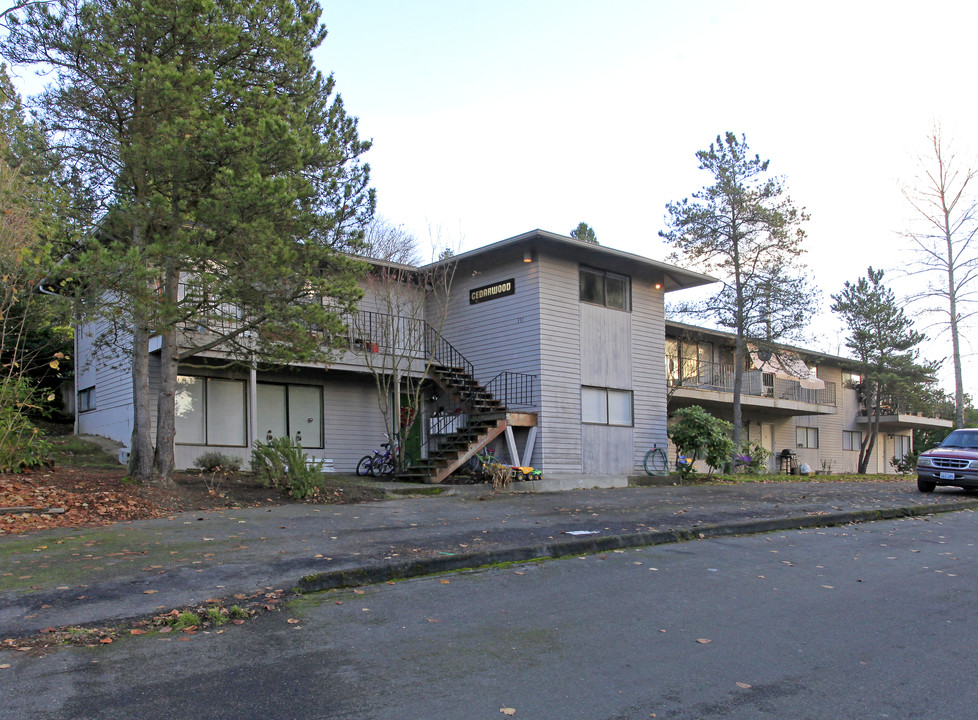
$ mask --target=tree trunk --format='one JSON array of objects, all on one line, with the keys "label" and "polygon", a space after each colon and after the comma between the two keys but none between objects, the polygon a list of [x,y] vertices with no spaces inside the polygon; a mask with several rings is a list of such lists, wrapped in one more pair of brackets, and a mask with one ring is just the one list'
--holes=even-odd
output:
[{"label": "tree trunk", "polygon": [[867,419],[868,417],[867,435],[861,445],[857,474],[866,474],[868,470],[868,464],[873,452],[879,431],[880,407],[880,389],[877,385],[873,391],[872,395],[867,394],[866,399]]},{"label": "tree trunk", "polygon": [[733,429],[734,453],[740,453],[742,434],[742,405],[741,400],[743,379],[745,363],[745,342],[743,336],[737,336],[734,358],[733,411]]},{"label": "tree trunk", "polygon": [[[171,485],[175,465],[174,452],[175,428],[175,398],[178,363],[177,329],[173,323],[164,323],[161,338],[160,388],[157,401],[157,420],[156,449],[153,466],[154,483],[162,485]],[[179,274],[172,262],[169,262],[164,275],[164,291],[165,301],[168,308],[175,307],[178,300]]]},{"label": "tree trunk", "polygon": [[141,317],[137,314],[134,318],[132,349],[133,423],[128,468],[129,475],[140,482],[148,482],[152,480],[153,457],[153,449],[151,437],[149,394],[149,334]]},{"label": "tree trunk", "polygon": [[955,428],[964,428],[964,395],[958,322],[954,268],[953,244],[949,232],[947,236],[948,267],[949,322],[952,346],[952,356],[955,386],[954,396],[955,400]]}]

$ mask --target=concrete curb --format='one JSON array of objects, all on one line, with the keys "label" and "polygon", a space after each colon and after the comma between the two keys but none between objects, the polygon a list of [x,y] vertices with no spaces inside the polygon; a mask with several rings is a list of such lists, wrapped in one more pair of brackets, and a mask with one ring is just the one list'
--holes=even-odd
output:
[{"label": "concrete curb", "polygon": [[[519,541],[499,549],[452,554],[445,552],[428,558],[387,560],[381,558],[347,561],[332,570],[318,573],[318,564],[304,558],[282,559],[263,564],[221,565],[229,573],[259,584],[289,589],[299,594],[376,584],[437,574],[504,565],[715,538],[838,526],[864,522],[926,516],[963,510],[978,511],[978,498],[930,504],[897,506],[880,509],[829,512],[815,511],[787,516],[691,525],[662,530],[586,536],[558,535],[556,530],[550,530],[556,539]],[[43,626],[70,627],[95,627],[127,623],[148,617],[149,611],[141,611],[126,601],[149,587],[145,578],[121,578],[86,587],[90,600],[77,608],[65,593],[53,590],[12,596],[5,604],[0,637],[29,637]],[[172,576],[176,585],[167,592],[152,596],[152,601],[173,608],[190,607],[202,598],[221,597],[193,585],[194,571],[185,568]],[[59,615],[37,625],[24,621],[47,603]],[[211,575],[208,581],[210,587],[223,577]]]},{"label": "concrete curb", "polygon": [[593,537],[589,536],[505,549],[414,560],[378,563],[303,576],[292,589],[299,594],[348,587],[354,587],[436,574],[503,564],[549,559],[712,538],[845,525],[855,523],[923,516],[957,511],[978,509],[978,499],[968,501],[875,510],[854,511],[765,519],[701,526],[691,528]]}]

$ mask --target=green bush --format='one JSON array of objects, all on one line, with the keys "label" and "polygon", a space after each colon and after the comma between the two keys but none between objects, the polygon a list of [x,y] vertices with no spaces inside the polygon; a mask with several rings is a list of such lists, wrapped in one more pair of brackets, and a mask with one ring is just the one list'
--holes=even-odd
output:
[{"label": "green bush", "polygon": [[902,458],[891,457],[890,462],[891,466],[900,474],[905,475],[915,472],[919,450],[907,454]]},{"label": "green bush", "polygon": [[310,463],[308,457],[303,453],[302,448],[287,437],[273,438],[266,443],[256,442],[252,451],[251,464],[252,471],[257,479],[267,486],[279,487],[293,497],[303,499],[318,492],[323,486],[321,467],[321,463]]},{"label": "green bush", "polygon": [[759,442],[753,441],[744,441],[741,446],[741,450],[737,457],[739,468],[746,474],[756,475],[766,473],[769,467],[769,461],[773,457],[773,453],[762,446]]},{"label": "green bush", "polygon": [[198,468],[206,472],[215,473],[224,473],[233,474],[241,469],[242,462],[240,458],[223,454],[223,453],[211,451],[203,454],[194,461],[194,465]]},{"label": "green bush", "polygon": [[27,417],[27,411],[37,406],[36,390],[27,378],[9,378],[3,385],[0,406],[0,472],[19,472],[23,469],[42,465],[50,460],[52,449],[50,444]]},{"label": "green bush", "polygon": [[688,470],[683,475],[692,474],[692,460],[703,459],[711,469],[711,474],[714,469],[721,468],[730,460],[734,450],[734,444],[728,434],[732,429],[731,423],[716,418],[699,406],[693,406],[676,410],[677,421],[669,428],[669,436],[675,445],[680,455],[686,456],[690,461]]}]

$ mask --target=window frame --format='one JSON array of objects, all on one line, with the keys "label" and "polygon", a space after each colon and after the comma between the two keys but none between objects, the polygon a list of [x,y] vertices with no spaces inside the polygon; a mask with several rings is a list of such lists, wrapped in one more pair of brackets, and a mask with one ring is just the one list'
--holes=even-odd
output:
[{"label": "window frame", "polygon": [[[796,447],[803,449],[819,449],[819,428],[811,426],[796,426]],[[799,435],[803,430],[805,434],[804,440],[800,440]],[[811,443],[814,436],[814,444]]]},{"label": "window frame", "polygon": [[858,451],[861,449],[862,439],[862,431],[858,430],[843,430],[842,445],[843,451]]},{"label": "window frame", "polygon": [[[246,380],[211,376],[186,374],[178,374],[178,383],[180,378],[191,378],[202,382],[201,410],[202,415],[203,442],[181,440],[177,438],[181,416],[178,408],[175,414],[174,441],[177,445],[201,447],[226,447],[245,448],[249,447],[248,414],[248,384]],[[213,381],[235,383],[241,387],[241,417],[242,443],[211,443],[210,432],[210,417],[209,384]]]},{"label": "window frame", "polygon": [[93,411],[97,409],[96,402],[96,394],[95,392],[96,386],[92,385],[78,391],[76,400],[79,413]]},{"label": "window frame", "polygon": [[[615,427],[634,427],[634,394],[633,390],[586,385],[581,385],[581,423],[587,425],[593,425]],[[594,392],[603,394],[603,415],[601,419],[589,419],[585,412],[590,403],[586,403],[584,398],[585,392]],[[613,406],[611,402],[612,393],[627,396],[627,404],[628,418],[627,422],[613,421]]]},{"label": "window frame", "polygon": [[[630,276],[582,265],[579,268],[579,298],[580,302],[625,312],[632,312],[632,289]],[[608,303],[608,279],[623,281],[622,307]],[[589,275],[599,280],[600,299],[585,297],[584,288],[584,281],[585,275]]]},{"label": "window frame", "polygon": [[[319,417],[318,423],[319,429],[319,436],[316,441],[316,445],[307,444],[307,438],[303,438],[299,443],[303,449],[316,450],[325,449],[325,404],[324,389],[322,385],[298,383],[276,382],[268,382],[262,381],[256,383],[256,386],[274,386],[284,388],[286,437],[294,439],[294,433],[292,413],[292,388],[310,389],[318,391]],[[260,427],[258,431],[259,435],[258,440],[263,442],[267,439],[261,436],[262,431]],[[256,416],[259,409],[256,408]]]}]

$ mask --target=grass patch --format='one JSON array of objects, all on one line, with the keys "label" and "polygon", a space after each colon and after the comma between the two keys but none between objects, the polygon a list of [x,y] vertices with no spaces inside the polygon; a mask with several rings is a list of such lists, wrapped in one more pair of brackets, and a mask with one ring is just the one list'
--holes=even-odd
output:
[{"label": "grass patch", "polygon": [[117,456],[103,449],[95,442],[73,435],[55,436],[47,438],[52,448],[52,459],[56,466],[105,468],[119,468],[120,464]]},{"label": "grass patch", "polygon": [[699,477],[687,484],[731,484],[754,483],[787,482],[816,482],[821,483],[844,482],[902,482],[909,481],[913,477],[904,475],[840,473],[841,474],[817,475],[813,474],[809,475],[765,474],[754,475],[742,474],[714,474],[711,478]]}]

